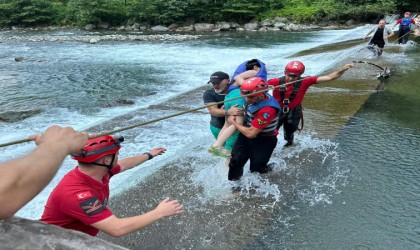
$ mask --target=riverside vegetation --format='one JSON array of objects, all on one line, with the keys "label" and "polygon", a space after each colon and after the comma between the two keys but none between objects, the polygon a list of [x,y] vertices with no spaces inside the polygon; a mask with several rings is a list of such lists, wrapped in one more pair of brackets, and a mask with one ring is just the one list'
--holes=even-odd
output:
[{"label": "riverside vegetation", "polygon": [[217,0],[95,0],[88,1],[76,0],[0,0],[0,27],[6,28],[13,26],[25,27],[42,26],[72,26],[81,27],[88,24],[106,23],[112,26],[129,25],[139,23],[147,26],[158,25],[189,25],[195,23],[213,23],[221,21],[237,22],[242,24],[247,22],[269,20],[275,17],[283,17],[298,22],[320,23],[332,20],[340,22],[350,19],[358,21],[371,21],[382,17],[386,14],[419,9],[420,3],[416,0],[407,0],[403,2],[394,0],[320,0],[316,1],[306,0],[229,0],[225,1]]}]

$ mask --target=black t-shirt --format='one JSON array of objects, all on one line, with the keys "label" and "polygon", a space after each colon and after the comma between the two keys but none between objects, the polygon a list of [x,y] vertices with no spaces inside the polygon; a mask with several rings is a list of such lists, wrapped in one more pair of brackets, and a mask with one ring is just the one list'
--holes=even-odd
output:
[{"label": "black t-shirt", "polygon": [[[219,102],[224,100],[225,96],[226,95],[220,95],[215,92],[213,88],[209,89],[207,89],[203,94],[203,98],[204,104],[210,103],[214,103]],[[222,128],[224,124],[225,120],[225,117],[218,117],[211,115],[211,119],[210,124],[215,127],[218,128]],[[223,106],[223,103],[219,104],[218,103],[217,107],[220,108]]]},{"label": "black t-shirt", "polygon": [[378,28],[377,29],[372,39],[374,41],[384,41],[383,35],[384,33],[384,29]]}]

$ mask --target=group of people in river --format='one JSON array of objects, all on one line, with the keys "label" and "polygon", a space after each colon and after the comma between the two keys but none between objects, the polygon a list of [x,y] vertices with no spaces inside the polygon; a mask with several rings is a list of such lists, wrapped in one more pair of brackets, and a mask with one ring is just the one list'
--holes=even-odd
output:
[{"label": "group of people in river", "polygon": [[[121,236],[146,227],[162,218],[183,213],[183,207],[179,201],[166,198],[154,209],[144,214],[119,219],[107,206],[109,198],[109,181],[112,176],[134,167],[165,153],[166,148],[155,148],[147,152],[119,160],[119,151],[124,138],[107,135],[96,137],[83,132],[79,132],[69,127],[50,126],[43,134],[30,136],[37,146],[33,151],[22,157],[0,164],[0,219],[7,219],[37,195],[52,179],[66,156],[71,155],[78,165],[65,175],[49,196],[40,221],[69,229],[73,229],[94,236],[100,231],[112,236]],[[265,63],[258,59],[251,59],[240,64],[231,77],[226,72],[218,71],[211,75],[208,84],[212,87],[203,92],[203,100],[211,115],[210,130],[216,140],[209,150],[210,153],[227,158],[228,172],[227,180],[236,181],[242,177],[246,162],[250,160],[250,171],[263,174],[271,171],[275,165],[269,161],[278,143],[278,130],[283,126],[284,147],[293,146],[295,133],[303,122],[302,102],[309,87],[315,84],[334,80],[342,76],[354,64],[346,64],[341,68],[325,76],[303,76],[306,67],[301,61],[291,61],[285,65],[283,76],[268,79]],[[385,21],[381,20],[378,26],[365,36],[375,33],[369,44],[379,46],[381,55],[385,43],[384,39],[392,36],[393,32],[385,27]],[[405,13],[405,17],[397,21],[395,25],[400,24],[400,34],[399,41],[404,44],[408,38],[406,27],[420,22],[409,18],[410,13]]]},{"label": "group of people in river", "polygon": [[[264,63],[258,59],[253,59],[239,64],[231,79],[226,72],[218,71],[212,74],[208,83],[212,88],[207,89],[203,94],[203,100],[211,115],[210,130],[217,141],[210,147],[209,151],[212,155],[227,157],[228,173],[228,179],[232,181],[239,180],[243,174],[245,164],[249,159],[251,172],[266,173],[273,169],[276,163],[268,163],[277,144],[278,131],[282,125],[285,142],[284,147],[291,147],[294,143],[294,133],[299,129],[299,125],[303,119],[302,101],[306,92],[311,85],[334,80],[341,77],[343,73],[353,66],[353,64],[347,64],[339,70],[325,76],[302,76],[305,71],[305,65],[299,61],[290,61],[285,67],[283,76],[267,80],[267,71]],[[268,94],[272,89],[272,95]]]},{"label": "group of people in river", "polygon": [[420,36],[420,17],[418,14],[415,18],[411,18],[411,12],[405,12],[403,18],[398,19],[394,25],[390,28],[385,26],[386,24],[385,20],[381,19],[376,27],[372,28],[365,36],[364,39],[366,39],[369,35],[373,33],[373,35],[368,44],[368,49],[372,51],[374,55],[378,57],[382,55],[385,44],[390,37],[394,36],[393,29],[399,24],[398,39],[398,44],[407,44],[411,30],[413,24],[417,26],[414,31],[414,36]]}]

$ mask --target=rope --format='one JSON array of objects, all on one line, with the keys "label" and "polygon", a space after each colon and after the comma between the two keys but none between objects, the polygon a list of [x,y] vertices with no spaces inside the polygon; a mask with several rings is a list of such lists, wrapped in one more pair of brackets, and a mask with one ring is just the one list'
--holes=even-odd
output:
[{"label": "rope", "polygon": [[415,32],[412,32],[411,30],[402,36],[397,38],[397,40],[396,40],[391,43],[396,43],[400,41],[403,37],[410,34],[411,33],[415,34],[413,33]]},{"label": "rope", "polygon": [[[110,131],[103,132],[90,137],[90,139],[97,138],[105,135],[109,135],[113,134],[138,127],[153,123],[163,120],[178,116],[196,111],[205,108],[225,103],[226,102],[234,100],[258,93],[266,92],[268,90],[260,90],[246,95],[242,95],[237,97],[210,104],[211,105],[205,105],[192,109],[180,112],[170,115],[155,119],[144,122],[139,123],[128,126],[118,129]],[[0,144],[0,148],[13,145],[32,141],[29,139],[24,139],[20,140],[12,141],[11,142]],[[295,83],[301,80],[297,80],[290,82],[286,83],[273,87],[269,88],[272,90],[278,88],[287,86]]]}]

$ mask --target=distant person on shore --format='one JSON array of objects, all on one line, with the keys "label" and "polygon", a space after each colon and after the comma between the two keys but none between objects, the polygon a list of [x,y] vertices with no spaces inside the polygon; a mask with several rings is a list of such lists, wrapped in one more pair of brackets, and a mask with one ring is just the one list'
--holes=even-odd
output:
[{"label": "distant person on shore", "polygon": [[[203,94],[203,101],[211,115],[210,126],[210,130],[216,140],[219,134],[223,127],[225,122],[225,117],[229,115],[241,115],[243,114],[242,110],[230,111],[224,108],[224,103],[218,103],[224,101],[230,85],[229,75],[224,72],[218,71],[213,73],[210,77],[208,84],[211,84],[211,88],[207,89]],[[235,142],[235,138],[230,138],[226,140],[225,147],[228,148],[232,148]]]},{"label": "distant person on shore", "polygon": [[162,148],[155,148],[148,152],[131,157],[122,159],[118,159],[119,151],[121,147],[122,137],[115,138],[108,135],[89,140],[82,149],[72,154],[72,158],[78,161],[78,166],[66,174],[52,192],[45,206],[41,221],[50,224],[83,232],[95,237],[100,230],[111,236],[121,236],[144,228],[150,225],[156,221],[165,217],[179,214],[183,212],[182,205],[176,200],[170,200],[166,198],[154,209],[146,213],[132,217],[120,218],[116,217],[107,206],[109,199],[109,181],[112,176],[141,164],[144,162],[164,153],[166,149]]},{"label": "distant person on shore", "polygon": [[[368,44],[368,49],[369,49],[373,52],[375,56],[381,56],[383,52],[384,46],[389,37],[393,37],[394,33],[391,29],[385,26],[385,20],[382,18],[379,22],[378,26],[372,29],[365,35],[364,39],[365,39],[372,33],[374,34]],[[376,45],[379,48],[375,48]]]},{"label": "distant person on shore", "polygon": [[55,175],[66,156],[81,149],[88,139],[88,133],[76,132],[73,128],[67,127],[63,128],[55,125],[48,128],[43,134],[30,136],[30,139],[34,140],[37,146],[32,152],[22,157],[12,160],[6,162],[0,163],[0,219],[7,219],[11,217],[22,207],[43,190]]},{"label": "distant person on shore", "polygon": [[[243,123],[237,123],[237,116],[229,116],[229,121],[240,133],[234,146],[232,152],[232,156],[229,165],[228,179],[232,181],[238,180],[242,177],[245,164],[249,159],[250,163],[250,171],[263,174],[272,170],[272,165],[268,164],[273,151],[277,144],[277,126],[279,115],[281,111],[277,102],[272,96],[267,93],[269,89],[266,81],[259,77],[252,77],[243,82],[240,88],[241,94],[246,96],[245,111],[245,115]],[[238,109],[236,106],[230,109]]]},{"label": "distant person on shore", "polygon": [[[228,110],[232,107],[244,108],[243,107],[245,99],[243,98],[238,98],[241,96],[240,89],[241,84],[247,79],[253,77],[257,76],[263,78],[266,82],[267,74],[264,63],[257,59],[251,59],[253,60],[246,61],[239,65],[235,71],[232,77],[225,100],[229,100],[235,98],[237,99],[230,101],[224,102],[225,110]],[[232,148],[240,132],[228,121],[228,116],[226,116],[224,125],[219,134],[215,143],[210,147],[209,152],[214,155],[228,158],[230,157]],[[238,123],[243,123],[243,116],[237,116],[236,119]],[[226,143],[225,148],[223,146],[228,139],[233,143]],[[229,163],[229,160],[226,162]]]},{"label": "distant person on shore", "polygon": [[[303,120],[303,115],[302,102],[305,94],[309,87],[314,84],[331,81],[341,77],[344,72],[353,67],[353,64],[347,64],[342,68],[325,76],[321,76],[301,77],[305,70],[305,67],[303,63],[299,61],[292,61],[287,64],[284,71],[285,76],[268,80],[268,85],[276,87],[273,92],[273,97],[276,99],[283,111],[279,119],[278,130],[283,124],[284,138],[286,141],[285,147],[293,146],[294,140],[294,134],[298,129],[300,121]],[[283,87],[277,87],[278,86],[294,82],[294,83]]]},{"label": "distant person on shore", "polygon": [[404,15],[404,17],[399,19],[393,26],[392,29],[394,29],[396,25],[400,24],[399,25],[398,42],[400,44],[405,44],[408,42],[409,38],[409,34],[411,30],[411,24],[416,24],[414,20],[410,17],[411,13],[409,12],[405,12]]}]

